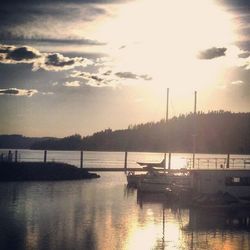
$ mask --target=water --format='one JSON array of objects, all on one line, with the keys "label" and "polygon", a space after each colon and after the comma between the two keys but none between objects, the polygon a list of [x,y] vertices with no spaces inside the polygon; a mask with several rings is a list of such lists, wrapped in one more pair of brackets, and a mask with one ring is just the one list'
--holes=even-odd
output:
[{"label": "water", "polygon": [[[101,173],[101,179],[91,180],[44,182],[20,182],[0,183],[0,249],[22,249],[61,249],[95,249],[99,250],[108,249],[196,249],[250,249],[250,242],[249,211],[237,211],[233,213],[203,211],[185,208],[178,208],[165,202],[157,196],[140,196],[135,189],[126,188],[126,178],[124,173]],[[105,158],[110,162],[122,162],[124,154],[118,153],[97,153],[91,152],[85,156],[91,163],[90,159],[98,159],[106,166]],[[149,160],[152,155],[143,154],[139,157]],[[162,158],[162,154],[154,154],[155,159]],[[243,223],[239,218],[247,218],[247,223]],[[56,152],[63,156],[65,152]],[[72,152],[77,156],[80,152]]]}]

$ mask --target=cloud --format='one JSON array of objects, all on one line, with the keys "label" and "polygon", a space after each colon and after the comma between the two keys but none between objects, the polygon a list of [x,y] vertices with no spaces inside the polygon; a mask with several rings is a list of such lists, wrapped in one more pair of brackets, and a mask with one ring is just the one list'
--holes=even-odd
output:
[{"label": "cloud", "polygon": [[0,40],[4,41],[6,43],[17,44],[21,43],[24,44],[49,44],[50,46],[57,45],[82,45],[95,46],[99,46],[106,45],[106,43],[95,40],[84,38],[79,38],[65,37],[61,38],[49,37],[34,36],[28,37],[23,36],[25,35],[20,35],[14,34],[8,31],[1,31],[0,34]]},{"label": "cloud", "polygon": [[0,6],[0,42],[8,44],[38,44],[43,46],[68,45],[104,45],[104,43],[84,37],[85,32],[83,32],[90,22],[95,22],[101,17],[109,15],[109,13],[104,6],[91,3],[84,4],[84,1],[55,1],[45,0],[37,4],[37,1],[15,1],[15,0],[5,4],[3,0]]},{"label": "cloud", "polygon": [[[31,1],[21,1],[21,3],[14,2],[16,1],[11,1],[11,4],[4,4],[2,0],[0,8],[0,24],[1,30],[10,31],[15,31],[13,28],[18,27],[30,23],[37,24],[38,21],[44,23],[49,19],[51,21],[60,21],[64,20],[65,24],[66,23],[74,22],[80,18],[82,22],[83,21],[92,21],[98,16],[106,14],[106,10],[103,8],[94,4],[83,4],[79,3],[72,4],[72,1],[68,1],[68,0],[64,2],[60,0],[55,4],[50,0],[47,1],[43,0],[43,3],[37,4],[37,0]],[[81,0],[78,2],[82,2]]]},{"label": "cloud", "polygon": [[74,57],[72,58],[63,56],[62,54],[56,53],[44,53],[44,55],[43,60],[39,60],[35,62],[33,66],[33,70],[43,69],[49,71],[59,71],[71,69],[75,67],[80,66],[86,67],[87,65],[91,65],[92,63],[93,62],[88,59],[80,57]]},{"label": "cloud", "polygon": [[[43,3],[48,3],[52,4],[59,3],[66,3],[70,4],[74,3],[85,4],[98,4],[121,3],[125,3],[133,0],[43,0]],[[37,4],[37,0],[24,0],[26,1],[20,0],[12,0],[11,3],[12,5],[19,4],[24,4],[22,5],[31,4]],[[1,3],[9,4],[10,2],[7,0],[1,0]]]},{"label": "cloud", "polygon": [[94,87],[114,87],[117,83],[115,79],[114,79],[109,75],[102,74],[98,73],[82,72],[78,71],[74,71],[70,76],[70,77],[75,78],[80,78],[86,80],[86,84],[91,86]]},{"label": "cloud", "polygon": [[138,75],[134,73],[130,72],[119,72],[115,73],[115,75],[121,78],[126,79],[141,79],[148,80],[152,80],[152,77],[151,77],[147,75]]},{"label": "cloud", "polygon": [[72,81],[70,82],[66,82],[62,85],[64,86],[69,87],[79,87],[80,86],[80,82],[78,81]]},{"label": "cloud", "polygon": [[120,79],[127,80],[137,80],[141,79],[145,80],[149,80],[153,79],[150,76],[146,75],[138,75],[131,72],[119,72],[113,73],[111,69],[104,67],[105,68],[100,68],[98,73],[94,73],[77,71],[73,71],[70,76],[72,78],[79,78],[83,79],[87,81],[86,84],[95,87],[113,87],[117,86],[120,82]]},{"label": "cloud", "polygon": [[27,46],[18,47],[7,45],[1,45],[0,43],[0,63],[12,64],[21,63],[31,63],[35,62],[35,60],[42,57],[41,53],[37,50],[34,48]]},{"label": "cloud", "polygon": [[242,80],[239,80],[231,82],[232,85],[242,85],[244,82]]},{"label": "cloud", "polygon": [[38,93],[38,91],[34,89],[21,89],[13,88],[10,88],[6,89],[0,89],[0,95],[5,95],[22,96],[33,96],[33,95]]},{"label": "cloud", "polygon": [[119,72],[115,73],[115,75],[121,78],[136,79],[137,79],[137,75],[131,72]]},{"label": "cloud", "polygon": [[248,58],[250,56],[250,52],[249,51],[245,51],[247,52],[244,52],[238,55],[239,58]]},{"label": "cloud", "polygon": [[57,53],[40,53],[37,49],[27,46],[18,47],[14,46],[4,45],[0,45],[0,63],[11,64],[24,63],[28,63],[32,64],[33,70],[37,70],[42,69],[49,71],[59,71],[71,69],[78,66],[82,66],[85,67],[94,63],[88,59],[81,57],[66,57],[61,54]]},{"label": "cloud", "polygon": [[227,48],[222,47],[222,48],[213,47],[206,50],[202,51],[200,51],[197,57],[200,59],[209,60],[220,57],[227,55],[225,53],[227,49]]}]

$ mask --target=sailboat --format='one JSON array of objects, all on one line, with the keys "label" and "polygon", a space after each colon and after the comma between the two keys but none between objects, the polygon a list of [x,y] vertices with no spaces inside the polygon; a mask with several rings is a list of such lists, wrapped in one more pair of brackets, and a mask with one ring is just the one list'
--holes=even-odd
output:
[{"label": "sailboat", "polygon": [[[155,178],[156,176],[160,178],[163,177],[165,178],[165,175],[163,175],[158,171],[164,169],[164,174],[166,171],[166,155],[165,153],[164,158],[161,162],[137,162],[138,165],[143,166],[143,170],[144,170],[148,173],[144,174],[134,174],[136,173],[132,171],[128,172],[127,177],[127,182],[129,186],[138,187],[139,187],[139,184],[143,182],[144,178],[148,179],[149,178]],[[166,114],[166,124],[168,120],[168,113],[169,93],[169,88],[167,88],[167,95]],[[169,158],[169,169],[170,167],[170,156]]]},{"label": "sailboat", "polygon": [[[185,193],[190,191],[191,183],[191,179],[190,172],[186,169],[178,171],[180,172],[174,173],[170,168],[170,159],[169,161],[169,165],[167,173],[165,168],[164,173],[156,173],[153,175],[148,175],[139,181],[138,188],[139,191],[144,192],[164,192],[168,195],[175,193]],[[194,168],[195,156],[195,137],[194,135],[193,148],[193,166]],[[194,118],[196,114],[196,102],[197,94],[195,90],[195,97]],[[167,124],[168,118],[168,100],[167,98],[167,103],[166,122]],[[169,156],[171,156],[170,153]]]},{"label": "sailboat", "polygon": [[152,176],[156,174],[157,174],[160,169],[164,169],[165,165],[165,159],[164,159],[160,162],[137,162],[138,165],[143,166],[143,170],[145,170],[146,174],[135,174],[135,172],[133,171],[129,171],[127,175],[127,182],[128,186],[135,187],[137,188],[140,182],[147,176]]}]

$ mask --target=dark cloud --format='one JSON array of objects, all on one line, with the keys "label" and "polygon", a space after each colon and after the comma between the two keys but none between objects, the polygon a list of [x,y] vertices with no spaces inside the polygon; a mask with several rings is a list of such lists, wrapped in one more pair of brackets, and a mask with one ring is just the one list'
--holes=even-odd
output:
[{"label": "dark cloud", "polygon": [[213,47],[203,51],[200,51],[197,57],[200,59],[208,60],[220,57],[225,56],[225,51],[226,53],[227,48],[222,47],[222,48]]},{"label": "dark cloud", "polygon": [[73,59],[66,58],[61,55],[62,54],[56,53],[54,54],[49,54],[46,56],[45,65],[50,66],[60,67],[69,66],[73,65],[75,62],[75,60]]},{"label": "dark cloud", "polygon": [[249,51],[245,51],[247,52],[244,52],[238,55],[239,58],[246,58],[250,57],[250,52]]},{"label": "dark cloud", "polygon": [[[43,0],[42,3],[49,3],[53,4],[58,3],[64,3],[68,4],[72,3],[85,4],[101,4],[118,3],[123,3],[128,2],[133,0]],[[25,4],[23,5],[30,4],[36,4],[39,2],[36,0],[24,0],[26,1],[20,0],[11,0],[11,3],[12,5],[19,4]],[[8,4],[10,3],[10,1],[6,0],[1,0],[1,3]]]},{"label": "dark cloud", "polygon": [[44,53],[45,56],[43,61],[38,61],[35,65],[35,69],[39,69],[40,68],[50,71],[58,71],[71,69],[77,66],[86,66],[91,64],[93,63],[89,60],[85,58],[79,57],[75,57],[71,58],[63,56],[62,54],[56,53]]},{"label": "dark cloud", "polygon": [[34,0],[34,4],[22,1],[22,3],[3,4],[1,0],[0,13],[0,25],[4,28],[7,26],[12,27],[18,25],[18,26],[39,20],[40,21],[49,19],[60,20],[67,22],[76,20],[80,18],[83,21],[90,21],[94,20],[97,16],[102,15],[106,13],[105,9],[92,5],[84,5],[82,9],[79,8],[79,5],[72,5],[70,1],[65,2],[59,1],[55,4],[51,3],[54,1],[43,1],[43,3],[38,4]]},{"label": "dark cloud", "polygon": [[230,17],[231,18],[233,23],[236,24],[234,32],[236,32],[241,40],[236,42],[235,44],[244,50],[250,50],[250,31],[249,27],[250,19],[250,1],[248,0],[213,0],[220,6],[225,10],[231,14]]},{"label": "dark cloud", "polygon": [[249,11],[250,7],[250,3],[249,0],[236,0],[238,1],[232,0],[216,0],[216,2],[224,6],[235,9],[242,8],[246,9],[246,10],[248,9]]},{"label": "dark cloud", "polygon": [[6,95],[23,96],[31,96],[37,93],[38,93],[38,91],[34,89],[20,89],[14,88],[11,88],[7,89],[0,89],[0,95]]},{"label": "dark cloud", "polygon": [[20,92],[16,89],[0,89],[0,94],[1,94],[4,95],[2,94],[7,95],[16,95]]},{"label": "dark cloud", "polygon": [[3,43],[14,44],[40,44],[59,45],[92,45],[97,46],[106,45],[106,43],[100,42],[96,40],[93,40],[85,38],[64,38],[36,37],[35,36],[28,38],[22,35],[16,35],[10,32],[8,32],[4,31],[0,32],[0,39]]},{"label": "dark cloud", "polygon": [[6,58],[7,59],[18,61],[26,60],[30,60],[41,57],[40,53],[36,53],[36,51],[32,50],[28,47],[20,47],[8,52]]},{"label": "dark cloud", "polygon": [[41,57],[41,53],[37,50],[34,48],[27,46],[18,47],[6,45],[1,45],[0,43],[0,63],[6,63],[10,64],[21,63],[32,63],[37,59]]},{"label": "dark cloud", "polygon": [[135,74],[131,72],[119,72],[115,73],[115,75],[121,78],[138,79],[136,78],[139,77]]},{"label": "dark cloud", "polygon": [[115,73],[115,75],[121,78],[128,79],[141,79],[148,80],[152,80],[152,77],[151,77],[147,75],[138,75],[134,73],[130,72],[119,72]]},{"label": "dark cloud", "polygon": [[59,71],[71,69],[77,66],[86,66],[92,64],[92,61],[82,57],[66,57],[61,54],[57,53],[41,53],[34,48],[27,46],[18,47],[5,45],[0,45],[0,63],[11,64],[24,63],[28,63],[32,64],[34,70],[43,69],[49,71]]},{"label": "dark cloud", "polygon": [[[77,44],[100,45],[100,43],[83,37],[65,37],[65,34],[72,29],[72,25],[83,25],[94,20],[100,16],[107,15],[106,10],[102,7],[91,4],[80,4],[82,1],[77,2],[65,1],[57,1],[53,5],[53,1],[44,1],[41,3],[37,4],[37,1],[11,1],[11,4],[3,3],[1,0],[0,11],[0,43],[19,44],[23,40],[22,44],[24,44],[25,40],[29,43],[46,43]],[[56,39],[52,37],[56,32]]]},{"label": "dark cloud", "polygon": [[250,51],[250,40],[246,40],[244,41],[237,41],[236,44],[239,48],[243,50]]}]

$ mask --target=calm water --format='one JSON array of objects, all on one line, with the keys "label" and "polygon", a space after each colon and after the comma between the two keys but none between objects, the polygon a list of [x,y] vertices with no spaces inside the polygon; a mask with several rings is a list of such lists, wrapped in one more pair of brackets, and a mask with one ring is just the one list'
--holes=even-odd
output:
[{"label": "calm water", "polygon": [[[186,208],[178,208],[163,201],[156,196],[140,196],[135,189],[127,189],[125,173],[101,173],[101,179],[92,180],[47,182],[26,182],[0,183],[0,249],[116,249],[223,249],[250,249],[250,237],[249,216],[247,211],[237,211],[231,214],[224,211],[216,212],[195,210]],[[123,164],[123,154],[116,153],[111,157],[112,153],[95,153],[97,155],[93,159],[99,158],[101,163],[106,165],[104,158],[113,163],[117,159]],[[243,218],[247,218],[247,223],[241,223]],[[163,156],[155,154],[156,159]],[[151,159],[149,154],[145,159]],[[57,152],[63,155],[64,152]]]}]

